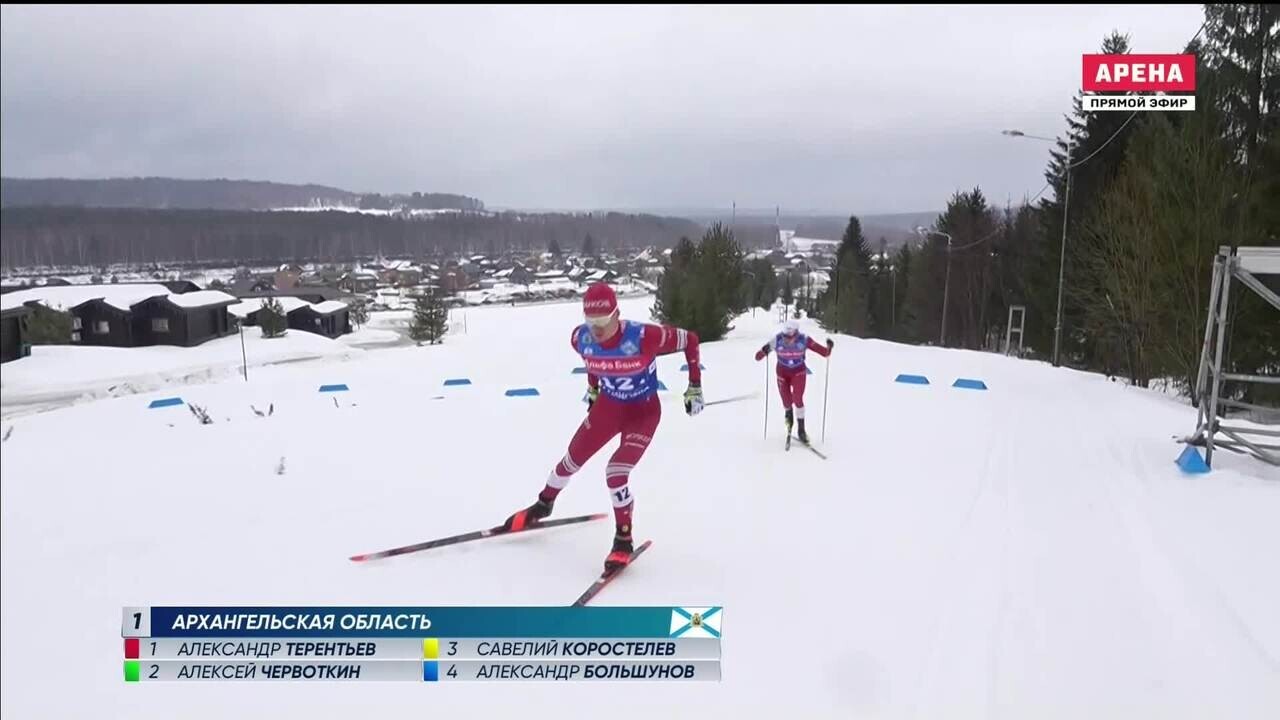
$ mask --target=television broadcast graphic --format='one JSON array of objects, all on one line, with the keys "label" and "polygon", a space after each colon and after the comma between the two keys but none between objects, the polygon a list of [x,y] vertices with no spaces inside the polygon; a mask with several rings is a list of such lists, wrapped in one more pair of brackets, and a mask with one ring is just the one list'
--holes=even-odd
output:
[{"label": "television broadcast graphic", "polygon": [[0,718],[191,720],[407,718],[545,720],[964,720],[1276,720],[1280,712],[1280,326],[1280,5],[1184,5],[0,5]]}]

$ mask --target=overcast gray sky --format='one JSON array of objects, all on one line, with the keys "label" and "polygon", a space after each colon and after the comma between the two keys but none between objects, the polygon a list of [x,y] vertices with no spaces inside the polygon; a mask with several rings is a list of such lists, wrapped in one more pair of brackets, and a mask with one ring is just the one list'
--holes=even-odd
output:
[{"label": "overcast gray sky", "polygon": [[437,191],[470,194],[492,206],[534,208],[768,207],[871,213],[938,209],[955,190],[979,185],[999,203],[1041,190],[1049,145],[1000,135],[1004,127],[1056,136],[1080,82],[1081,52],[1094,52],[1111,29],[1131,33],[1135,52],[1179,52],[1203,21],[1200,5],[1050,7],[227,7],[3,7],[0,25],[0,172],[19,177],[103,177],[157,175],[190,178],[229,177],[331,185],[361,192]]}]

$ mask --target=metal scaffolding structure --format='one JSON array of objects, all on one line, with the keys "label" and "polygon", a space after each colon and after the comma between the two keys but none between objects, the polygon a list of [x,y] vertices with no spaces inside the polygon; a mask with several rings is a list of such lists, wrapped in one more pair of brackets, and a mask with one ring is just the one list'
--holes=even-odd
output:
[{"label": "metal scaffolding structure", "polygon": [[1230,333],[1228,309],[1233,281],[1259,295],[1280,313],[1280,296],[1258,279],[1259,274],[1280,276],[1280,247],[1242,247],[1234,249],[1223,245],[1215,259],[1208,313],[1195,391],[1198,408],[1197,427],[1194,434],[1184,439],[1185,443],[1205,448],[1205,464],[1211,466],[1215,448],[1220,447],[1251,456],[1280,467],[1280,429],[1275,430],[1223,424],[1228,408],[1253,412],[1263,422],[1280,424],[1280,409],[1262,406],[1222,396],[1224,382],[1280,384],[1280,375],[1253,375],[1224,372],[1224,365],[1231,367],[1226,354],[1227,340]]},{"label": "metal scaffolding structure", "polygon": [[1025,332],[1026,308],[1022,305],[1011,305],[1008,310],[1008,317],[1004,342],[1004,354],[1008,356],[1013,349],[1013,334],[1017,334],[1017,342],[1016,355],[1021,356],[1023,352],[1023,343]]}]

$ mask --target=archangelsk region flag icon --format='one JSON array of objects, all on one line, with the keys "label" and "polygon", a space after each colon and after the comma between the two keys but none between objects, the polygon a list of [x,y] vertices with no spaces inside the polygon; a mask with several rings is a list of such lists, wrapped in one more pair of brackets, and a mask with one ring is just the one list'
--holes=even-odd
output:
[{"label": "archangelsk region flag icon", "polygon": [[674,608],[672,612],[670,637],[705,638],[719,638],[721,634],[722,607],[686,607],[684,608]]}]

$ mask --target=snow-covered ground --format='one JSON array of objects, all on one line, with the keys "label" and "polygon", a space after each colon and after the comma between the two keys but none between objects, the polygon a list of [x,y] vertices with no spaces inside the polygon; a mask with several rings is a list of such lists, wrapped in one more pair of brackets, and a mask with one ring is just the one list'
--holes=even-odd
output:
[{"label": "snow-covered ground", "polygon": [[[775,326],[768,312],[744,317],[729,339],[704,346],[707,399],[757,392],[756,399],[684,415],[679,355],[660,360],[665,419],[632,479],[637,537],[654,539],[653,548],[595,601],[607,605],[724,605],[723,683],[617,686],[581,684],[126,684],[121,677],[120,607],[133,605],[564,605],[598,572],[613,531],[606,522],[355,566],[347,556],[489,525],[532,500],[582,416],[583,378],[566,340],[580,313],[576,303],[470,309],[442,346],[396,348],[251,370],[248,383],[239,377],[92,402],[7,420],[2,451],[1,715],[8,717],[218,718],[235,717],[373,718],[429,712],[433,717],[632,718],[1272,718],[1280,716],[1280,471],[1244,457],[1221,452],[1210,475],[1185,476],[1172,463],[1181,448],[1169,439],[1192,430],[1195,412],[1175,399],[1065,369],[987,354],[837,337],[829,368],[815,356],[808,394],[811,434],[822,436],[826,395],[826,460],[781,446],[781,414],[767,364],[751,357]],[[587,464],[561,497],[556,516],[608,509],[603,479],[607,450]],[[149,399],[177,394],[206,408],[215,423],[200,426],[185,407],[147,410]],[[644,319],[650,299],[623,300],[624,315]],[[983,379],[987,392],[951,388],[957,377]],[[505,398],[505,388],[537,386],[539,398]],[[929,386],[894,383],[899,372],[927,375]],[[70,387],[81,381],[72,368],[48,366]],[[347,383],[347,393],[318,394],[323,383]],[[470,377],[472,386],[444,388],[451,377]],[[271,418],[251,412],[274,403]]]},{"label": "snow-covered ground", "polygon": [[209,341],[194,347],[159,346],[126,348],[67,345],[35,345],[30,356],[4,364],[0,377],[0,417],[8,418],[70,404],[153,391],[168,387],[242,377],[246,359],[250,374],[258,367],[315,360],[344,361],[364,355],[364,351],[406,344],[407,316],[402,323],[388,313],[372,313],[369,324],[336,339],[298,330],[289,330],[282,338],[264,339],[258,327],[245,327],[242,346],[240,334]]}]

